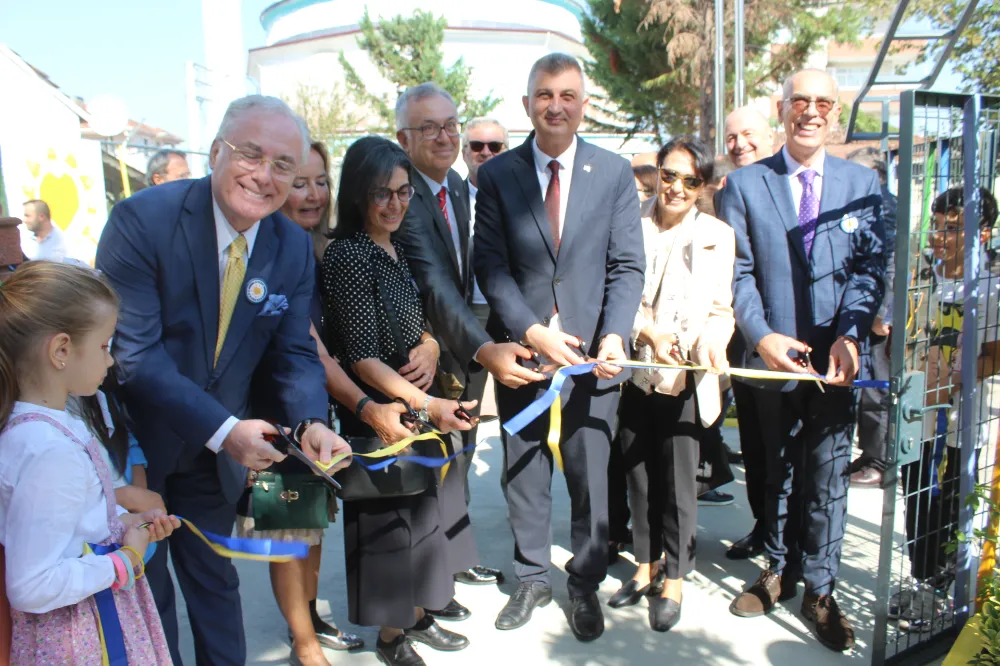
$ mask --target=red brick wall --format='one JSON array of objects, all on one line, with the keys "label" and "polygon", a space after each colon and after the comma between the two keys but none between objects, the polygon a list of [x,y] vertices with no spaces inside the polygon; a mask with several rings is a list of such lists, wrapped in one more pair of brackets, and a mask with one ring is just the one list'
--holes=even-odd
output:
[{"label": "red brick wall", "polygon": [[21,263],[22,258],[22,254],[20,246],[20,234],[17,226],[21,221],[17,218],[0,217],[0,266]]}]

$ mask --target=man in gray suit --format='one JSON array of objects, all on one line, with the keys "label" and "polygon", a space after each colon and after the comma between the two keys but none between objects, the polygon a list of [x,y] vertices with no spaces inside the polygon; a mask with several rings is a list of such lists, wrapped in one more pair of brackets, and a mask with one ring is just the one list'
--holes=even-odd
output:
[{"label": "man in gray suit", "polygon": [[[524,105],[535,130],[522,145],[495,157],[479,168],[474,256],[477,280],[493,311],[487,328],[495,338],[527,343],[545,363],[579,365],[584,354],[603,360],[627,359],[625,345],[640,302],[645,263],[637,193],[629,162],[576,137],[587,103],[581,66],[574,57],[556,53],[541,58],[531,69]],[[571,501],[571,544],[574,557],[566,564],[572,608],[569,624],[578,640],[594,640],[603,633],[604,623],[596,592],[608,569],[607,473],[611,435],[623,374],[617,366],[599,365],[592,374],[568,379],[563,394],[561,453]],[[498,629],[515,629],[529,621],[533,608],[551,601],[551,479],[554,460],[545,444],[549,424],[544,416],[505,441],[509,517],[515,539],[515,569],[520,585],[496,620]],[[505,422],[545,392],[545,383],[516,388],[497,386],[498,409]]]},{"label": "man in gray suit", "polygon": [[[779,108],[787,137],[785,147],[776,155],[735,171],[728,178],[722,201],[723,217],[735,230],[734,310],[740,335],[736,366],[826,375],[829,385],[824,394],[814,381],[758,383],[754,391],[765,454],[765,546],[771,565],[729,608],[740,617],[754,617],[771,611],[780,599],[794,598],[800,577],[807,585],[801,613],[814,624],[816,638],[828,648],[841,651],[854,647],[854,632],[832,597],[839,565],[846,520],[847,478],[854,423],[854,396],[849,387],[858,370],[861,343],[871,328],[883,295],[884,247],[880,186],[873,170],[827,155],[823,145],[838,115],[837,84],[821,70],[802,70],[786,80]],[[798,523],[798,537],[791,545],[784,543],[785,526]],[[789,502],[793,486],[801,501]]]}]

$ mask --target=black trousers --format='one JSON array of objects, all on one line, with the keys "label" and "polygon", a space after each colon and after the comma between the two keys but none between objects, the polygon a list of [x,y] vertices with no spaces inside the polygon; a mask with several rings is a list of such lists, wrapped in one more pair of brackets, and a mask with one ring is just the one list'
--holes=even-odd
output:
[{"label": "black trousers", "polygon": [[669,579],[680,579],[694,570],[697,528],[697,475],[700,456],[699,442],[702,432],[692,380],[678,397],[654,393],[648,395],[629,381],[623,390],[618,437],[627,476],[633,524],[634,550],[637,563],[649,563],[657,561],[665,551],[665,571]]},{"label": "black trousers", "polygon": [[944,473],[939,476],[939,461],[933,458],[934,442],[924,442],[921,460],[901,466],[902,483],[906,499],[905,512],[906,543],[911,561],[911,573],[913,577],[930,583],[939,589],[946,589],[954,578],[954,559],[945,552],[946,545],[953,540],[958,524],[961,505],[960,484],[960,449],[942,445],[941,460],[945,465]]},{"label": "black trousers", "polygon": [[[616,435],[611,448],[608,469],[608,501],[609,523],[609,540],[621,543],[628,541],[628,524],[631,518],[626,469],[620,443]],[[619,409],[619,418],[612,432],[620,432],[620,412],[622,408],[620,404]]]},{"label": "black trousers", "polygon": [[760,390],[738,381],[732,381],[733,398],[736,405],[738,421],[738,429],[745,473],[745,480],[748,503],[755,521],[754,532],[762,537],[764,533],[766,464],[765,452],[760,423],[760,418],[755,393]]},{"label": "black trousers", "polygon": [[[888,389],[865,388],[860,391],[858,427],[859,448],[862,450],[862,462],[884,472],[887,455],[890,398]],[[887,337],[871,334],[869,341],[869,350],[863,359],[866,369],[866,373],[870,378],[878,380],[888,380],[890,376],[890,352]]]},{"label": "black trousers", "polygon": [[[563,386],[561,454],[571,503],[571,548],[573,556],[566,565],[570,597],[581,596],[596,592],[607,573],[608,523],[607,475],[612,428],[620,397],[620,386],[598,389],[593,374],[569,378]],[[546,442],[550,420],[544,414],[517,434],[505,437],[506,489],[510,522],[515,541],[515,574],[520,582],[539,582],[550,585],[552,536],[551,527],[551,488],[553,461]],[[548,383],[513,389],[497,384],[497,400],[501,419],[506,422],[544,392]]]},{"label": "black trousers", "polygon": [[[846,523],[848,472],[855,419],[855,397],[849,388],[826,387],[824,394],[814,382],[800,382],[792,391],[760,390],[755,393],[765,447],[766,471],[765,520],[766,527],[765,546],[771,561],[770,568],[777,573],[789,574],[800,568],[807,590],[818,595],[832,593],[839,568]],[[792,539],[785,533],[788,526],[799,529],[798,538]]]}]

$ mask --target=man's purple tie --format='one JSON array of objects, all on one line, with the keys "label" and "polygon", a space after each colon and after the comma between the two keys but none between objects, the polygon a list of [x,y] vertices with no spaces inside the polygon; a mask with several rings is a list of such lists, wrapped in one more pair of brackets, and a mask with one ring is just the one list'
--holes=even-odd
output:
[{"label": "man's purple tie", "polygon": [[799,173],[798,177],[802,185],[802,195],[799,207],[798,218],[798,223],[803,232],[803,240],[807,257],[810,253],[815,234],[819,210],[819,200],[814,191],[813,184],[817,172],[810,169]]}]

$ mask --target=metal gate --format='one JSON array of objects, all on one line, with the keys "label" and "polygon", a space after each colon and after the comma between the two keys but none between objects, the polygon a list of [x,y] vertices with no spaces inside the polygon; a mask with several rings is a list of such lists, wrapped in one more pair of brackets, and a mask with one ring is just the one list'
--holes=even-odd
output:
[{"label": "metal gate", "polygon": [[993,573],[995,549],[981,535],[997,533],[996,514],[990,514],[990,500],[1000,507],[1000,469],[995,466],[1000,437],[1000,381],[993,377],[1000,367],[989,354],[1000,335],[1000,266],[994,229],[981,229],[983,211],[995,216],[997,165],[1000,136],[1000,98],[910,90],[902,95],[898,179],[898,226],[895,250],[896,270],[891,348],[891,411],[877,582],[872,664],[916,663],[946,651],[976,607],[977,577]]}]

